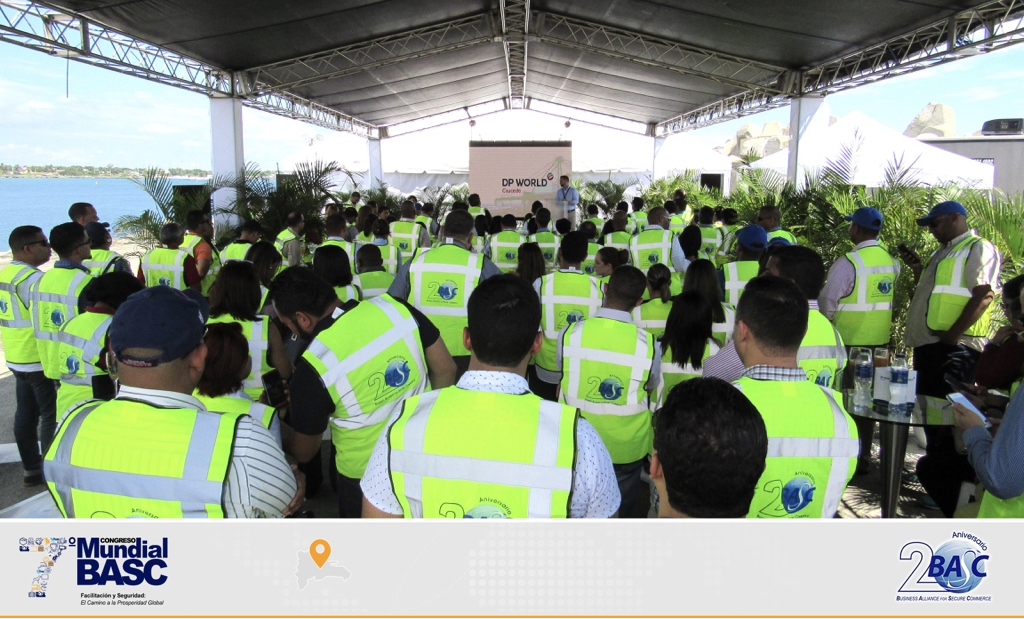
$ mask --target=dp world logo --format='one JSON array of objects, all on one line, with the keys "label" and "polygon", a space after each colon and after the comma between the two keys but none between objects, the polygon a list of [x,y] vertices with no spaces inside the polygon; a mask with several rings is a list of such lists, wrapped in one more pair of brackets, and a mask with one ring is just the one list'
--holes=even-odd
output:
[{"label": "dp world logo", "polygon": [[51,321],[54,325],[59,327],[64,323],[66,319],[63,310],[60,308],[56,308],[51,311],[50,316]]},{"label": "dp world logo", "polygon": [[[987,563],[990,558],[986,542],[971,534],[961,531],[953,531],[951,539],[943,543],[934,551],[928,543],[917,541],[905,544],[900,552],[899,559],[914,565],[913,569],[899,589],[900,593],[939,593],[939,596],[898,596],[896,601],[941,601],[966,599],[960,596],[977,589],[988,575]],[[966,600],[991,601],[989,596],[967,596]]]},{"label": "dp world logo", "polygon": [[9,309],[9,305],[6,299],[7,298],[0,298],[0,313],[7,313],[8,309]]},{"label": "dp world logo", "polygon": [[659,252],[652,252],[647,256],[647,260],[649,264],[653,265],[658,263],[660,259],[660,255]]},{"label": "dp world logo", "polygon": [[893,288],[893,281],[888,278],[884,278],[878,282],[877,287],[878,291],[883,294],[887,295],[892,292]]},{"label": "dp world logo", "polygon": [[65,365],[67,370],[69,374],[77,374],[81,366],[81,364],[79,360],[75,354],[71,354],[66,358]]},{"label": "dp world logo", "polygon": [[623,390],[623,385],[616,377],[610,377],[605,379],[601,382],[598,390],[602,398],[608,401],[613,401],[618,399],[622,396]]},{"label": "dp world logo", "polygon": [[546,176],[547,180],[553,180],[554,176],[553,173],[549,172]]},{"label": "dp world logo", "polygon": [[783,486],[781,494],[781,505],[787,514],[793,514],[807,507],[813,500],[815,488],[811,480],[802,476],[797,476],[792,479]]},{"label": "dp world logo", "polygon": [[171,285],[171,281],[168,277],[164,276],[159,278],[158,283],[160,285],[166,286],[170,286]]},{"label": "dp world logo", "polygon": [[408,363],[403,359],[399,358],[391,361],[387,367],[384,374],[384,380],[386,385],[392,388],[398,388],[406,384],[410,377],[411,372]]}]

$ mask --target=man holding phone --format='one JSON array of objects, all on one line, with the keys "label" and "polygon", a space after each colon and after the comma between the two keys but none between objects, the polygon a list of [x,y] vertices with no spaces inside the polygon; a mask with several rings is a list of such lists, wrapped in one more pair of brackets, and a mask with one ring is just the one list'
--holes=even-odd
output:
[{"label": "man holding phone", "polygon": [[[913,350],[914,367],[918,374],[917,390],[919,395],[944,397],[950,390],[944,379],[947,361],[952,353],[966,355],[970,362],[970,375],[987,340],[992,302],[999,289],[1000,255],[992,243],[974,234],[967,225],[967,212],[963,205],[953,200],[936,204],[927,215],[917,220],[918,225],[927,227],[940,245],[925,265],[917,253],[905,247],[900,248],[901,257],[913,273],[917,285],[909,308],[905,344]],[[926,454],[917,464],[917,474],[922,484],[939,508],[950,518],[954,511],[961,481],[974,478],[966,457],[957,453],[950,427],[926,427],[927,444]]]}]

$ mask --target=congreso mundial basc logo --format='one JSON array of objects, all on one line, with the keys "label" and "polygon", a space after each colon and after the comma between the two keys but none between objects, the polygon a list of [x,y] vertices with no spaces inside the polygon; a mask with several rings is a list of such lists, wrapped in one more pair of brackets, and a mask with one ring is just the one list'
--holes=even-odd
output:
[{"label": "congreso mundial basc logo", "polygon": [[962,531],[953,531],[950,539],[942,543],[934,551],[929,543],[918,541],[909,542],[900,549],[899,560],[907,562],[911,569],[897,593],[896,602],[992,602],[992,597],[976,591],[988,576],[988,563],[990,559],[988,545],[981,539],[970,533]]},{"label": "congreso mundial basc logo", "polygon": [[[82,606],[143,606],[164,605],[164,600],[153,598],[150,591],[140,591],[133,588],[143,585],[157,587],[166,583],[169,577],[168,562],[168,539],[150,540],[141,538],[59,537],[19,537],[18,542],[19,555],[31,558],[32,573],[27,594],[31,598],[47,598],[51,576],[61,569],[74,570],[76,585],[88,588],[79,593]],[[74,566],[69,565],[73,562],[65,553],[74,557]]]}]

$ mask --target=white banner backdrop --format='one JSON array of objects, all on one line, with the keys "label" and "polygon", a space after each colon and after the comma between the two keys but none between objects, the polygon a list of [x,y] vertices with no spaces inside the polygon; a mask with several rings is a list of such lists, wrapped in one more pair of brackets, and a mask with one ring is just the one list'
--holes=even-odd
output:
[{"label": "white banner backdrop", "polygon": [[0,614],[7,616],[228,615],[257,616],[334,615],[703,615],[881,615],[885,616],[1018,615],[1023,607],[1024,541],[1018,521],[954,521],[937,519],[894,521],[460,521],[351,521],[329,520],[249,521],[61,521],[17,520],[0,522]]},{"label": "white banner backdrop", "polygon": [[539,200],[552,210],[552,221],[564,216],[555,204],[555,195],[559,187],[559,176],[571,174],[572,142],[470,142],[469,186],[472,192],[479,194],[483,206],[496,216],[511,213],[520,217],[528,213],[533,202]]}]

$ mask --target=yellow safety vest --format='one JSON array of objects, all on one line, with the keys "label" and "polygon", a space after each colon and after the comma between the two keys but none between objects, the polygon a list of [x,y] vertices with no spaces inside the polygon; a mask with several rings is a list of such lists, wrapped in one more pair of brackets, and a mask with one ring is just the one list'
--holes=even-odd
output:
[{"label": "yellow safety vest", "polygon": [[286,228],[280,232],[275,239],[274,244],[278,251],[283,254],[285,244],[297,238],[297,236],[290,228]]},{"label": "yellow safety vest", "polygon": [[646,331],[655,339],[660,338],[665,332],[668,317],[672,307],[672,299],[664,303],[660,298],[646,301],[632,311],[632,317],[635,324]]},{"label": "yellow safety vest", "polygon": [[847,362],[847,354],[842,336],[819,310],[809,310],[808,327],[797,354],[797,359],[800,366],[806,373],[809,379],[819,385],[830,388],[841,387],[841,376]]},{"label": "yellow safety vest", "polygon": [[249,250],[253,245],[253,243],[242,241],[236,241],[226,246],[221,253],[221,257],[224,262],[235,260],[245,260],[245,257]]},{"label": "yellow safety vest", "polygon": [[645,272],[653,265],[660,263],[672,268],[671,256],[673,237],[671,231],[659,229],[649,229],[641,232],[630,241],[630,252],[633,265]]},{"label": "yellow safety vest", "polygon": [[431,231],[431,227],[432,219],[425,215],[418,215],[415,219],[416,222],[424,226],[427,231],[429,236],[432,238],[435,237]]},{"label": "yellow safety vest", "polygon": [[576,410],[529,394],[515,395],[467,390],[449,387],[406,400],[399,416],[387,433],[389,472],[395,493],[407,518],[565,518],[569,516],[576,449]]},{"label": "yellow safety vest", "polygon": [[110,250],[91,249],[91,257],[81,263],[88,269],[93,277],[99,277],[99,276],[113,271],[114,266],[117,261],[122,258],[119,254]]},{"label": "yellow safety vest", "polygon": [[605,224],[605,220],[600,217],[590,217],[585,221],[589,221],[595,225],[596,229],[598,235],[600,235]]},{"label": "yellow safety vest", "polygon": [[182,291],[187,288],[184,278],[184,266],[187,258],[191,255],[187,250],[178,249],[154,248],[142,257],[141,267],[147,287],[162,285],[168,286]]},{"label": "yellow safety vest", "polygon": [[248,343],[250,360],[253,364],[249,376],[243,380],[243,390],[252,399],[257,400],[264,391],[261,375],[272,369],[268,361],[270,319],[265,317],[258,321],[239,320],[229,314],[222,314],[218,316],[210,316],[207,324],[226,323],[237,323],[242,327],[242,331]]},{"label": "yellow safety vest", "polygon": [[717,353],[721,348],[714,339],[710,339],[706,345],[702,360],[702,365],[700,369],[695,368],[688,362],[681,366],[675,362],[672,352],[667,349],[663,351],[663,361],[660,367],[661,375],[661,384],[658,388],[656,396],[657,408],[663,406],[671,390],[677,385],[687,380],[703,377],[703,365],[709,357]]},{"label": "yellow safety vest", "polygon": [[252,417],[262,425],[269,430],[277,413],[276,409],[250,399],[226,395],[215,397],[204,396],[197,391],[192,395],[202,403],[208,411],[219,413],[247,414]]},{"label": "yellow safety vest", "polygon": [[[346,253],[349,259],[351,268],[353,275],[356,275],[356,250],[355,243],[334,239],[328,239],[319,247],[334,246],[341,247]],[[315,263],[311,257],[311,263]]]},{"label": "yellow safety vest", "polygon": [[731,305],[727,303],[722,303],[723,309],[725,316],[725,321],[721,323],[713,323],[712,328],[713,333],[712,336],[716,341],[720,347],[724,347],[728,342],[732,340],[735,326],[735,308]]},{"label": "yellow safety vest", "polygon": [[847,253],[845,258],[851,262],[856,272],[854,287],[850,294],[838,300],[838,304],[833,320],[844,341],[856,346],[874,346],[885,345],[889,343],[892,320],[892,305],[896,275],[896,263],[887,250],[877,244]]},{"label": "yellow safety vest", "polygon": [[159,408],[142,402],[116,399],[108,402],[89,402],[71,412],[62,423],[45,457],[44,470],[48,488],[62,514],[68,518],[224,518],[222,496],[230,461],[235,432],[240,413],[215,413],[204,410]]},{"label": "yellow safety vest", "polygon": [[[390,240],[385,246],[378,246],[382,257],[382,265],[388,273],[394,276],[397,272],[402,263],[399,250]],[[412,257],[410,255],[407,259]]]},{"label": "yellow safety vest", "polygon": [[635,325],[609,318],[592,317],[569,326],[563,336],[560,398],[562,402],[579,409],[584,417],[595,427],[605,444],[615,464],[631,463],[643,458],[651,451],[653,437],[648,393],[644,390],[649,380],[654,353],[654,338]]},{"label": "yellow safety vest", "polygon": [[720,228],[716,227],[712,224],[698,224],[702,239],[701,250],[708,256],[714,256],[721,251],[723,244],[723,234]]},{"label": "yellow safety vest", "polygon": [[547,231],[543,231],[529,236],[529,242],[533,242],[539,245],[548,269],[554,268],[557,262],[558,238],[551,232]]},{"label": "yellow safety vest", "polygon": [[541,328],[543,339],[541,350],[534,356],[534,362],[540,367],[550,372],[560,372],[561,368],[557,367],[556,358],[559,337],[566,327],[591,316],[601,307],[601,295],[596,279],[576,270],[559,270],[541,277],[540,298],[542,311],[541,320]]},{"label": "yellow safety vest", "polygon": [[725,301],[731,305],[736,306],[743,291],[747,283],[759,274],[759,263],[756,261],[737,261],[728,263],[723,266],[725,285]]},{"label": "yellow safety vest", "polygon": [[614,248],[618,250],[629,250],[632,237],[629,232],[623,231],[616,231],[604,236],[604,246]]},{"label": "yellow safety vest", "polygon": [[396,245],[403,255],[410,256],[415,252],[419,245],[419,230],[420,226],[414,221],[405,221],[401,220],[392,224],[390,228],[391,236],[388,243]]},{"label": "yellow safety vest", "polygon": [[475,218],[477,216],[481,215],[485,215],[485,210],[482,206],[478,207],[472,207],[472,206],[468,208],[468,213]]},{"label": "yellow safety vest", "polygon": [[32,320],[39,359],[46,377],[57,381],[61,374],[58,356],[59,339],[58,334],[61,326],[79,314],[78,307],[79,298],[87,284],[93,279],[89,274],[79,269],[53,268],[41,276],[32,287],[29,294]]},{"label": "yellow safety vest", "polygon": [[626,229],[631,235],[642,231],[648,224],[648,214],[643,211],[630,213]]},{"label": "yellow safety vest", "polygon": [[492,236],[490,242],[490,256],[491,260],[503,273],[507,273],[515,269],[518,264],[518,258],[519,248],[523,242],[523,238],[516,230],[505,230]]},{"label": "yellow safety vest", "polygon": [[362,273],[358,276],[363,297],[365,301],[379,296],[387,292],[394,280],[395,277],[385,271],[368,271]]},{"label": "yellow safety vest", "polygon": [[734,246],[737,239],[736,235],[741,226],[735,224],[731,225],[724,225],[720,228],[723,234],[723,242],[719,257],[726,258],[733,253]]},{"label": "yellow safety vest", "polygon": [[795,236],[791,233],[785,230],[781,229],[766,233],[769,241],[769,242],[774,238],[782,238],[786,240],[791,244],[795,245],[799,244]]},{"label": "yellow safety vest", "polygon": [[[213,244],[207,241],[211,247],[211,265],[206,275],[202,278],[201,285],[201,291],[204,296],[209,296],[209,291],[222,265],[221,260],[220,253]],[[187,232],[183,243],[180,248],[187,250],[194,256],[195,248],[203,238],[190,232]]]},{"label": "yellow safety vest", "polygon": [[592,243],[588,243],[588,256],[581,265],[581,270],[588,275],[592,276],[596,276],[596,267],[595,265],[597,252],[601,249],[600,245],[590,242]]},{"label": "yellow safety vest", "polygon": [[352,284],[345,286],[335,286],[334,289],[340,301],[344,303],[350,300],[360,300],[361,294],[359,286]]},{"label": "yellow safety vest", "polygon": [[484,259],[484,255],[468,251],[455,244],[449,243],[433,249],[422,249],[412,261],[409,270],[411,288],[410,303],[427,316],[440,330],[443,341],[452,356],[469,356],[470,352],[463,344],[463,331],[468,325],[467,302],[479,282]]},{"label": "yellow safety vest", "polygon": [[[935,274],[935,284],[929,296],[926,322],[929,329],[936,331],[946,331],[955,323],[972,296],[972,290],[968,288],[965,273],[967,260],[973,247],[979,242],[988,242],[980,237],[972,234],[962,241],[944,258],[938,263]],[[980,318],[965,331],[964,336],[983,337],[988,336],[993,304],[989,305]]]},{"label": "yellow safety vest", "polygon": [[482,236],[478,235],[474,235],[472,239],[472,250],[477,253],[485,253],[485,248],[487,244],[489,236],[487,235]]},{"label": "yellow safety vest", "polygon": [[748,518],[833,518],[843,493],[855,470],[859,449],[857,429],[851,417],[846,413],[836,392],[808,381],[764,381],[744,377],[735,383],[760,412],[766,427],[768,438],[768,450],[765,470],[758,481]]},{"label": "yellow safety vest", "polygon": [[[5,359],[8,367],[15,371],[28,372],[42,371],[42,367],[32,322],[32,316],[29,310],[30,299],[22,299],[17,292],[17,287],[28,279],[39,280],[43,273],[31,265],[11,263],[0,271],[0,336],[2,340]],[[34,286],[34,282],[30,282],[30,288]]]},{"label": "yellow safety vest", "polygon": [[[674,270],[671,271],[670,288],[670,293],[673,297],[682,293],[684,274]],[[648,301],[652,299],[649,288],[645,287],[644,293],[642,297],[644,301]]]},{"label": "yellow safety vest", "polygon": [[64,323],[58,335],[59,340],[57,357],[60,370],[60,386],[57,392],[57,406],[58,420],[66,412],[83,401],[94,399],[92,379],[96,376],[103,376],[108,374],[98,366],[104,352],[104,341],[113,315],[91,312],[86,312]]},{"label": "yellow safety vest", "polygon": [[374,446],[388,419],[400,409],[403,400],[429,390],[428,370],[425,362],[418,324],[406,307],[387,294],[362,303],[348,312],[336,311],[337,320],[332,326],[318,334],[303,355],[320,377],[336,407],[331,417],[332,439],[337,451],[335,464],[339,473],[351,479],[361,479]]},{"label": "yellow safety vest", "polygon": [[678,235],[687,226],[687,222],[682,216],[678,215],[670,215],[670,225],[669,229],[674,235]]}]

